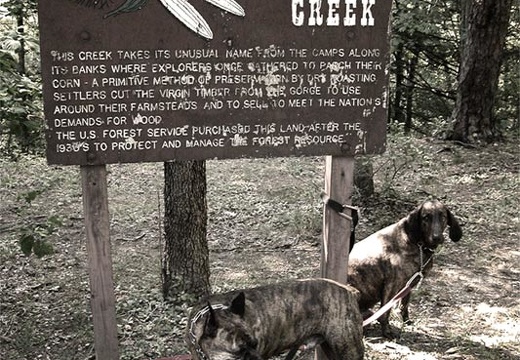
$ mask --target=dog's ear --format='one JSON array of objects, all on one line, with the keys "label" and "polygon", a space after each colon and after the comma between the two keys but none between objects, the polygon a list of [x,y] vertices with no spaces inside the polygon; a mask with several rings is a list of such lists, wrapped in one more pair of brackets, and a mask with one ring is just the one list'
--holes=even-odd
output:
[{"label": "dog's ear", "polygon": [[229,308],[229,311],[241,317],[243,317],[245,312],[245,296],[244,292],[241,292],[233,299]]},{"label": "dog's ear", "polygon": [[447,208],[447,212],[448,220],[447,222],[449,227],[449,236],[451,240],[455,242],[459,241],[462,237],[462,230],[457,220]]},{"label": "dog's ear", "polygon": [[408,215],[405,220],[404,225],[405,232],[413,243],[418,243],[422,238],[421,218],[422,204],[417,207],[410,213]]},{"label": "dog's ear", "polygon": [[204,335],[209,337],[212,338],[216,337],[218,328],[218,321],[216,317],[215,313],[210,303],[208,301],[209,315],[206,319],[204,327]]}]

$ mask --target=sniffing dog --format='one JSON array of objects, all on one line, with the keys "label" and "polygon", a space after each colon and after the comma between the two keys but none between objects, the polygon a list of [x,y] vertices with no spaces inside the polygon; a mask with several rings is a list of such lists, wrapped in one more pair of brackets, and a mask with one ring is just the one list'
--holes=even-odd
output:
[{"label": "sniffing dog", "polygon": [[210,296],[194,307],[188,319],[186,341],[194,359],[205,360],[257,360],[266,359],[310,343],[319,343],[330,360],[354,360],[363,359],[364,350],[362,324],[362,317],[358,306],[357,291],[349,286],[325,279],[310,279],[306,280],[285,282]]},{"label": "sniffing dog", "polygon": [[[357,289],[360,293],[359,304],[361,312],[365,313],[379,302],[383,305],[393,298],[401,289],[405,287],[410,278],[419,271],[424,275],[432,268],[432,257],[436,248],[444,242],[443,232],[449,225],[449,236],[454,243],[462,238],[462,231],[456,219],[445,205],[438,201],[426,201],[416,208],[403,219],[375,233],[355,244],[349,256],[348,267],[348,283]],[[389,328],[389,310],[379,318],[384,337],[394,337]],[[409,321],[408,305],[410,298],[410,293],[401,301],[401,308],[403,321]]]}]

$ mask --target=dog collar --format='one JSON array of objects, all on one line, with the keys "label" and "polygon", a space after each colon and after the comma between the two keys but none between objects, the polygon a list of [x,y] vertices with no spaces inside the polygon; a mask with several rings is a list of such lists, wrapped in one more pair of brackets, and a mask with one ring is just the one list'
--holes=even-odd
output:
[{"label": "dog collar", "polygon": [[[420,252],[420,270],[421,274],[423,272],[425,268],[432,259],[435,251],[434,249],[428,248],[420,244],[418,245]],[[431,254],[429,258],[425,261],[424,260],[424,250],[427,250],[431,252]]]},{"label": "dog collar", "polygon": [[204,307],[195,314],[190,322],[189,333],[190,340],[200,360],[208,360],[208,358],[198,343],[196,336],[194,332],[194,328],[198,320],[208,313],[211,310],[218,310],[227,309],[228,306],[221,304],[211,304]]}]

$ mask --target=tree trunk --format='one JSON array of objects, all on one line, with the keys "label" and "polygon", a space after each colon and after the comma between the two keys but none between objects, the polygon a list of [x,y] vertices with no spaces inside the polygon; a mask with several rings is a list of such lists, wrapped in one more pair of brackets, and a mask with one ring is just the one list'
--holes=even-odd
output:
[{"label": "tree trunk", "polygon": [[[482,140],[488,142],[492,141],[498,136],[494,119],[493,109],[498,86],[498,81],[503,51],[512,5],[512,0],[469,0],[472,6],[462,6],[462,20],[467,23],[467,28],[461,32],[465,37],[459,73],[457,97],[455,107],[452,116],[454,123],[453,131],[450,138],[464,142],[473,142]],[[470,13],[464,15],[464,9]]]},{"label": "tree trunk", "polygon": [[26,74],[26,65],[25,58],[26,54],[24,34],[25,31],[24,26],[25,26],[24,21],[24,12],[22,7],[17,15],[16,13],[17,23],[17,32],[19,33],[20,41],[20,45],[16,52],[18,56],[18,72],[21,74]]},{"label": "tree trunk", "polygon": [[404,122],[404,117],[402,105],[404,73],[404,46],[401,41],[397,46],[395,52],[395,95],[393,104],[393,122],[399,124]]},{"label": "tree trunk", "polygon": [[182,292],[197,297],[208,294],[210,290],[209,275],[209,253],[206,236],[207,222],[206,181],[205,161],[173,161],[164,163],[165,184],[164,189],[165,214],[164,223],[165,238],[162,268],[163,294],[164,298],[176,299]]},{"label": "tree trunk", "polygon": [[413,124],[413,98],[415,87],[415,82],[416,68],[418,63],[419,57],[419,51],[415,47],[412,51],[412,56],[408,64],[408,75],[406,91],[406,101],[405,120],[405,124],[404,133],[409,134],[412,128]]}]

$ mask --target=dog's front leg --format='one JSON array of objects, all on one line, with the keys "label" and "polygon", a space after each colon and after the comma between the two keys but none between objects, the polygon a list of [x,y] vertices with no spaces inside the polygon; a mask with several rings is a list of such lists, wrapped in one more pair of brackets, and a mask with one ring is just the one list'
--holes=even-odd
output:
[{"label": "dog's front leg", "polygon": [[407,294],[401,301],[400,308],[402,319],[405,324],[410,323],[409,312],[409,305],[411,294]]},{"label": "dog's front leg", "polygon": [[[378,320],[381,326],[382,334],[385,338],[393,339],[399,337],[398,333],[392,331],[389,320],[391,311],[393,309],[390,309],[383,314],[382,314]],[[393,289],[385,289],[385,294],[382,299],[381,304],[383,306],[393,299],[393,294]]]},{"label": "dog's front leg", "polygon": [[394,339],[396,337],[394,333],[391,331],[389,322],[389,318],[391,310],[388,310],[388,311],[381,315],[381,316],[378,320],[380,324],[383,336],[390,339]]}]

